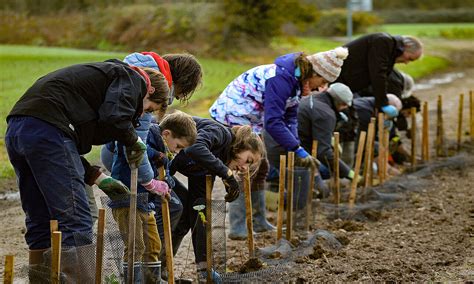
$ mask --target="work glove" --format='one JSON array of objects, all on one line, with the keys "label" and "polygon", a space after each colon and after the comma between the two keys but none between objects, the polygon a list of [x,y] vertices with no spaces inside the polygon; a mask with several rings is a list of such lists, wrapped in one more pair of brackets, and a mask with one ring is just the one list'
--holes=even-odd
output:
[{"label": "work glove", "polygon": [[129,164],[130,168],[138,168],[143,158],[144,154],[146,150],[146,146],[143,142],[139,136],[137,140],[132,146],[126,147],[126,157]]},{"label": "work glove", "polygon": [[171,190],[166,182],[154,179],[153,179],[149,182],[141,185],[146,189],[146,190],[153,194],[159,195],[160,196],[165,197],[169,196]]},{"label": "work glove", "polygon": [[[354,180],[355,174],[354,170],[350,170],[350,172],[348,174],[347,178],[351,180],[352,182],[353,178]],[[363,183],[363,176],[359,175],[358,176],[357,183],[358,185],[362,185]]]},{"label": "work glove", "polygon": [[102,180],[101,181],[97,186],[113,201],[119,199],[121,199],[130,194],[130,192],[129,188],[120,181],[115,179],[111,177],[107,177]]},{"label": "work glove", "polygon": [[227,202],[231,202],[238,198],[240,191],[239,183],[238,182],[232,173],[231,171],[227,178],[223,179],[223,182],[225,186],[226,191],[225,200]]},{"label": "work glove", "polygon": [[297,165],[303,167],[309,168],[310,167],[316,169],[318,168],[320,163],[319,162],[318,160],[310,155],[309,154],[304,148],[300,147],[295,151],[295,153],[297,157]]},{"label": "work glove", "polygon": [[385,105],[387,106],[383,106],[381,109],[388,117],[390,119],[397,117],[399,113],[397,109],[394,106],[390,105]]}]

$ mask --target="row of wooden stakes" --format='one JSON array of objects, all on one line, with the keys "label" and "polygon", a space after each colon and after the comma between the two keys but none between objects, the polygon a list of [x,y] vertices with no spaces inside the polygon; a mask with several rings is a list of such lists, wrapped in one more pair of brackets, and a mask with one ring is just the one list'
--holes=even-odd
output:
[{"label": "row of wooden stakes", "polygon": [[[387,169],[389,150],[389,132],[384,127],[384,113],[378,113],[378,121],[372,117],[367,133],[363,130],[359,136],[354,169],[355,174],[350,186],[350,192],[348,202],[350,208],[355,205],[359,174],[363,160],[363,189],[374,185],[374,177],[372,169],[374,157],[375,128],[377,123],[379,138],[378,178],[381,185],[387,178]],[[280,169],[288,169],[288,178],[285,170],[280,171],[279,182],[279,202],[277,220],[277,241],[283,237],[284,194],[287,183],[286,240],[292,240],[293,223],[292,216],[293,208],[294,152],[288,152],[288,155],[280,155]],[[58,229],[57,221],[51,220],[52,251],[51,278],[52,283],[59,283],[60,269],[61,233]],[[244,176],[244,188],[248,237],[248,245],[250,258],[255,256],[255,250],[253,233],[250,179],[249,171]],[[133,266],[133,260],[135,233],[135,222],[137,190],[137,172],[135,168],[132,172],[131,204],[130,221],[129,249],[128,264]],[[102,274],[105,220],[105,209],[100,209],[99,214],[96,255],[96,283],[101,283]],[[169,227],[169,212],[166,199],[163,199],[163,213],[165,229],[165,242],[169,283],[174,283],[173,258],[171,250],[171,233]],[[421,161],[426,162],[430,160],[428,103],[424,101],[422,109]],[[442,96],[440,95],[437,102],[436,155],[442,157],[444,146],[444,134]],[[416,108],[411,108],[411,166],[415,168],[417,161],[417,135]],[[339,205],[341,201],[339,173],[339,151],[335,151],[332,187],[335,205]],[[208,281],[211,281],[212,257],[212,222],[206,222],[207,238],[207,269]],[[313,217],[312,206],[314,178],[311,178],[308,192],[306,211],[305,229],[309,231]],[[463,125],[464,94],[459,96],[459,106],[457,136],[457,151],[461,148]],[[206,219],[212,220],[211,212],[212,178],[209,174],[206,178]],[[13,283],[13,269],[14,255],[7,255],[5,260],[4,283]],[[474,144],[474,98],[471,90],[469,96],[469,129],[471,141]],[[334,132],[334,149],[339,149],[339,133]],[[128,268],[128,279],[131,284],[134,278],[133,267]],[[317,141],[313,141],[312,154],[316,158]],[[314,177],[318,173],[316,169],[311,169],[311,177]],[[164,178],[164,169],[160,168],[160,177]]]}]

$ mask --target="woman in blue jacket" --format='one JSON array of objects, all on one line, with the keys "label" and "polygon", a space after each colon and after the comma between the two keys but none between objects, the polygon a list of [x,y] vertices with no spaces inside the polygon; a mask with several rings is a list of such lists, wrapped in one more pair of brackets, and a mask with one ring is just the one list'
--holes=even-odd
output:
[{"label": "woman in blue jacket", "polygon": [[[264,135],[264,139],[270,165],[277,169],[279,165],[279,154],[295,150],[299,165],[316,167],[317,161],[301,147],[297,132],[297,110],[300,97],[308,94],[319,87],[336,80],[339,75],[343,61],[348,55],[347,49],[340,47],[333,50],[322,52],[307,56],[303,53],[292,53],[277,58],[273,64],[262,65],[251,69],[242,74],[230,83],[211,107],[210,114],[213,119],[228,126],[241,125],[250,125],[256,133]],[[229,237],[236,239],[245,238],[247,234],[245,226],[245,213],[242,213],[244,198],[240,198],[229,206],[231,228]],[[253,206],[259,214],[254,217],[254,224],[266,228],[270,227],[265,217],[264,191],[260,190],[255,193],[257,197]],[[254,184],[253,188],[264,188]]]}]

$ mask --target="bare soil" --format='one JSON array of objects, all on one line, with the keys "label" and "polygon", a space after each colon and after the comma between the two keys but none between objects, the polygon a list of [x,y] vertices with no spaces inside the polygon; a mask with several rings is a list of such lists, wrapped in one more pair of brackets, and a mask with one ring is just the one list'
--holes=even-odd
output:
[{"label": "bare soil", "polygon": [[[396,208],[380,212],[374,212],[374,220],[362,223],[353,221],[329,221],[323,216],[319,216],[316,228],[332,231],[345,246],[337,252],[327,252],[324,247],[316,247],[312,255],[300,259],[287,271],[278,271],[281,275],[301,282],[310,281],[331,282],[340,281],[474,281],[474,194],[474,168],[470,167],[460,170],[444,169],[433,175],[431,185],[409,195],[409,199]],[[463,69],[465,76],[447,84],[434,87],[436,88],[415,92],[421,99],[429,101],[431,120],[431,135],[435,133],[435,118],[436,96],[444,93],[444,116],[447,140],[455,140],[457,118],[458,94],[463,93],[467,94],[474,85],[474,69]],[[0,255],[15,254],[15,271],[27,263],[27,249],[24,239],[25,228],[24,217],[19,200],[0,200],[0,226],[2,230],[0,237]],[[237,272],[248,259],[246,241],[237,241],[227,240],[228,269]],[[176,258],[176,275],[195,279],[192,245],[188,252],[188,240],[185,239]],[[275,242],[275,233],[266,233],[255,236],[257,247],[265,247]],[[15,189],[14,180],[6,180],[0,186],[2,192]],[[222,185],[218,183],[215,195],[219,197],[223,195]],[[465,114],[464,122],[468,121],[468,99],[465,99]],[[4,257],[0,261],[0,277],[3,277]],[[465,124],[466,132],[469,127]],[[466,134],[463,139],[468,140]]]}]

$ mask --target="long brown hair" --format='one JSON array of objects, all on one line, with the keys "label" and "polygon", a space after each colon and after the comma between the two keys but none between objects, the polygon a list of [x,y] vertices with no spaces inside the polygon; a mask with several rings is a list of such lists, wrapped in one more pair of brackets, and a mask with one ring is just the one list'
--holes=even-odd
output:
[{"label": "long brown hair", "polygon": [[173,79],[173,81],[175,88],[175,97],[182,102],[187,102],[191,97],[197,87],[201,85],[203,76],[202,67],[194,56],[190,54],[182,53],[184,54],[166,54],[161,57],[168,62]]},{"label": "long brown hair", "polygon": [[300,68],[301,74],[298,78],[301,84],[302,82],[310,78],[314,75],[313,67],[311,63],[307,58],[307,56],[305,53],[301,53],[295,60],[295,66]]},{"label": "long brown hair", "polygon": [[[248,150],[255,154],[260,155],[262,159],[265,155],[265,150],[263,142],[259,135],[252,131],[251,127],[247,125],[243,126],[233,126],[231,129],[234,135],[234,139],[231,145],[231,159],[235,159],[236,155],[240,153]],[[251,175],[254,175],[258,169],[258,167],[260,164],[260,160],[254,164],[250,166],[250,171]]]}]

